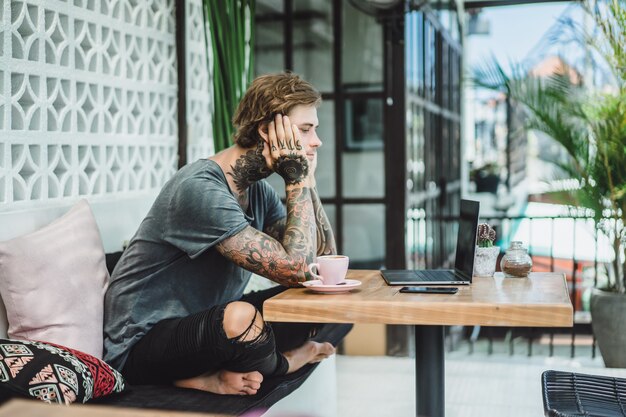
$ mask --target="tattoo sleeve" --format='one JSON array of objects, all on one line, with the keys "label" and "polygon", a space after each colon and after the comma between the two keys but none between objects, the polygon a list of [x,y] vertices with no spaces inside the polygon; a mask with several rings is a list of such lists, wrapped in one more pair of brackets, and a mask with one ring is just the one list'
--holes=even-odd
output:
[{"label": "tattoo sleeve", "polygon": [[286,218],[283,218],[270,225],[266,227],[264,231],[269,235],[278,241],[282,241],[286,227]]},{"label": "tattoo sleeve", "polygon": [[[312,187],[311,194],[316,223],[316,236],[317,256],[337,254],[335,237],[329,220],[324,210],[316,189]],[[283,218],[265,228],[265,233],[271,236],[275,239],[281,241],[283,237],[286,226],[286,219]]]},{"label": "tattoo sleeve", "polygon": [[337,248],[333,231],[327,216],[324,210],[316,188],[311,188],[311,195],[313,207],[315,213],[316,229],[317,251],[317,255],[329,255],[337,253]]},{"label": "tattoo sleeve", "polygon": [[280,240],[248,226],[240,232],[218,244],[217,249],[221,254],[240,266],[252,272],[256,273],[283,285],[294,286],[309,278],[308,264],[313,261],[315,254],[315,216],[310,189],[306,187],[287,187],[287,215],[284,231]]}]

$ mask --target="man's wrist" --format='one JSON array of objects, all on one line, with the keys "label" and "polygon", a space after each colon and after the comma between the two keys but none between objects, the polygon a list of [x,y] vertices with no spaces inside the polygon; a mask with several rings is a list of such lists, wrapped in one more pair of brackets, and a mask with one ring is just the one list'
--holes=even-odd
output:
[{"label": "man's wrist", "polygon": [[307,188],[311,189],[315,187],[315,185],[311,185],[311,183],[310,179],[306,178],[301,181],[297,183],[287,184],[286,182],[285,187],[286,190],[298,188]]},{"label": "man's wrist", "polygon": [[310,188],[308,184],[304,181],[302,181],[302,182],[294,184],[287,184],[285,185],[285,189],[288,193],[290,190],[294,190],[306,188]]}]

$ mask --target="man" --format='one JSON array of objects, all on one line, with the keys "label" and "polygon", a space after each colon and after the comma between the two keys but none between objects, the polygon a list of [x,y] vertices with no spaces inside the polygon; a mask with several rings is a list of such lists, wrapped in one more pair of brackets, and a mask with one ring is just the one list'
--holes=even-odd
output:
[{"label": "man", "polygon": [[[255,79],[239,104],[233,120],[235,128],[234,145],[210,158],[197,161],[182,168],[165,185],[113,272],[105,300],[105,359],[124,374],[131,384],[167,383],[222,394],[256,394],[265,376],[292,373],[308,363],[321,361],[336,351],[330,343],[310,340],[318,328],[314,325],[278,325],[271,327],[263,321],[260,310],[265,299],[280,292],[281,288],[244,296],[243,292],[252,271],[287,287],[296,286],[309,278],[308,266],[316,255],[336,253],[334,237],[315,188],[316,151],[322,143],[316,132],[318,126],[317,109],[322,97],[311,85],[292,73],[264,75]],[[275,172],[285,180],[286,210],[275,192],[263,179]]]}]

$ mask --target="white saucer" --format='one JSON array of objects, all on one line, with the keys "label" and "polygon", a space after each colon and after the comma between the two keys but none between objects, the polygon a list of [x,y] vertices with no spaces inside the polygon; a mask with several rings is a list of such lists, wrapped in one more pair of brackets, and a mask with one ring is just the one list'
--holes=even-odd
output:
[{"label": "white saucer", "polygon": [[325,293],[340,293],[347,292],[361,285],[361,281],[349,279],[345,279],[345,284],[339,285],[327,285],[323,284],[321,280],[314,280],[303,282],[302,285],[316,292]]}]

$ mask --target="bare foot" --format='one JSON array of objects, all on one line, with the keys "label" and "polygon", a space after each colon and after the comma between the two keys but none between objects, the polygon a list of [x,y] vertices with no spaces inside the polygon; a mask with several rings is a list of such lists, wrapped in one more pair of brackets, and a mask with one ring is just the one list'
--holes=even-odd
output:
[{"label": "bare foot", "polygon": [[254,395],[260,387],[263,377],[260,373],[255,371],[247,373],[239,373],[223,370],[221,370],[211,374],[207,374],[196,377],[183,380],[174,381],[175,386],[186,388],[190,388],[219,394],[242,395]]},{"label": "bare foot", "polygon": [[320,343],[312,341],[307,341],[301,346],[293,350],[283,353],[289,364],[288,374],[296,371],[308,363],[314,363],[319,362],[335,353],[335,349],[333,345],[327,342]]}]

